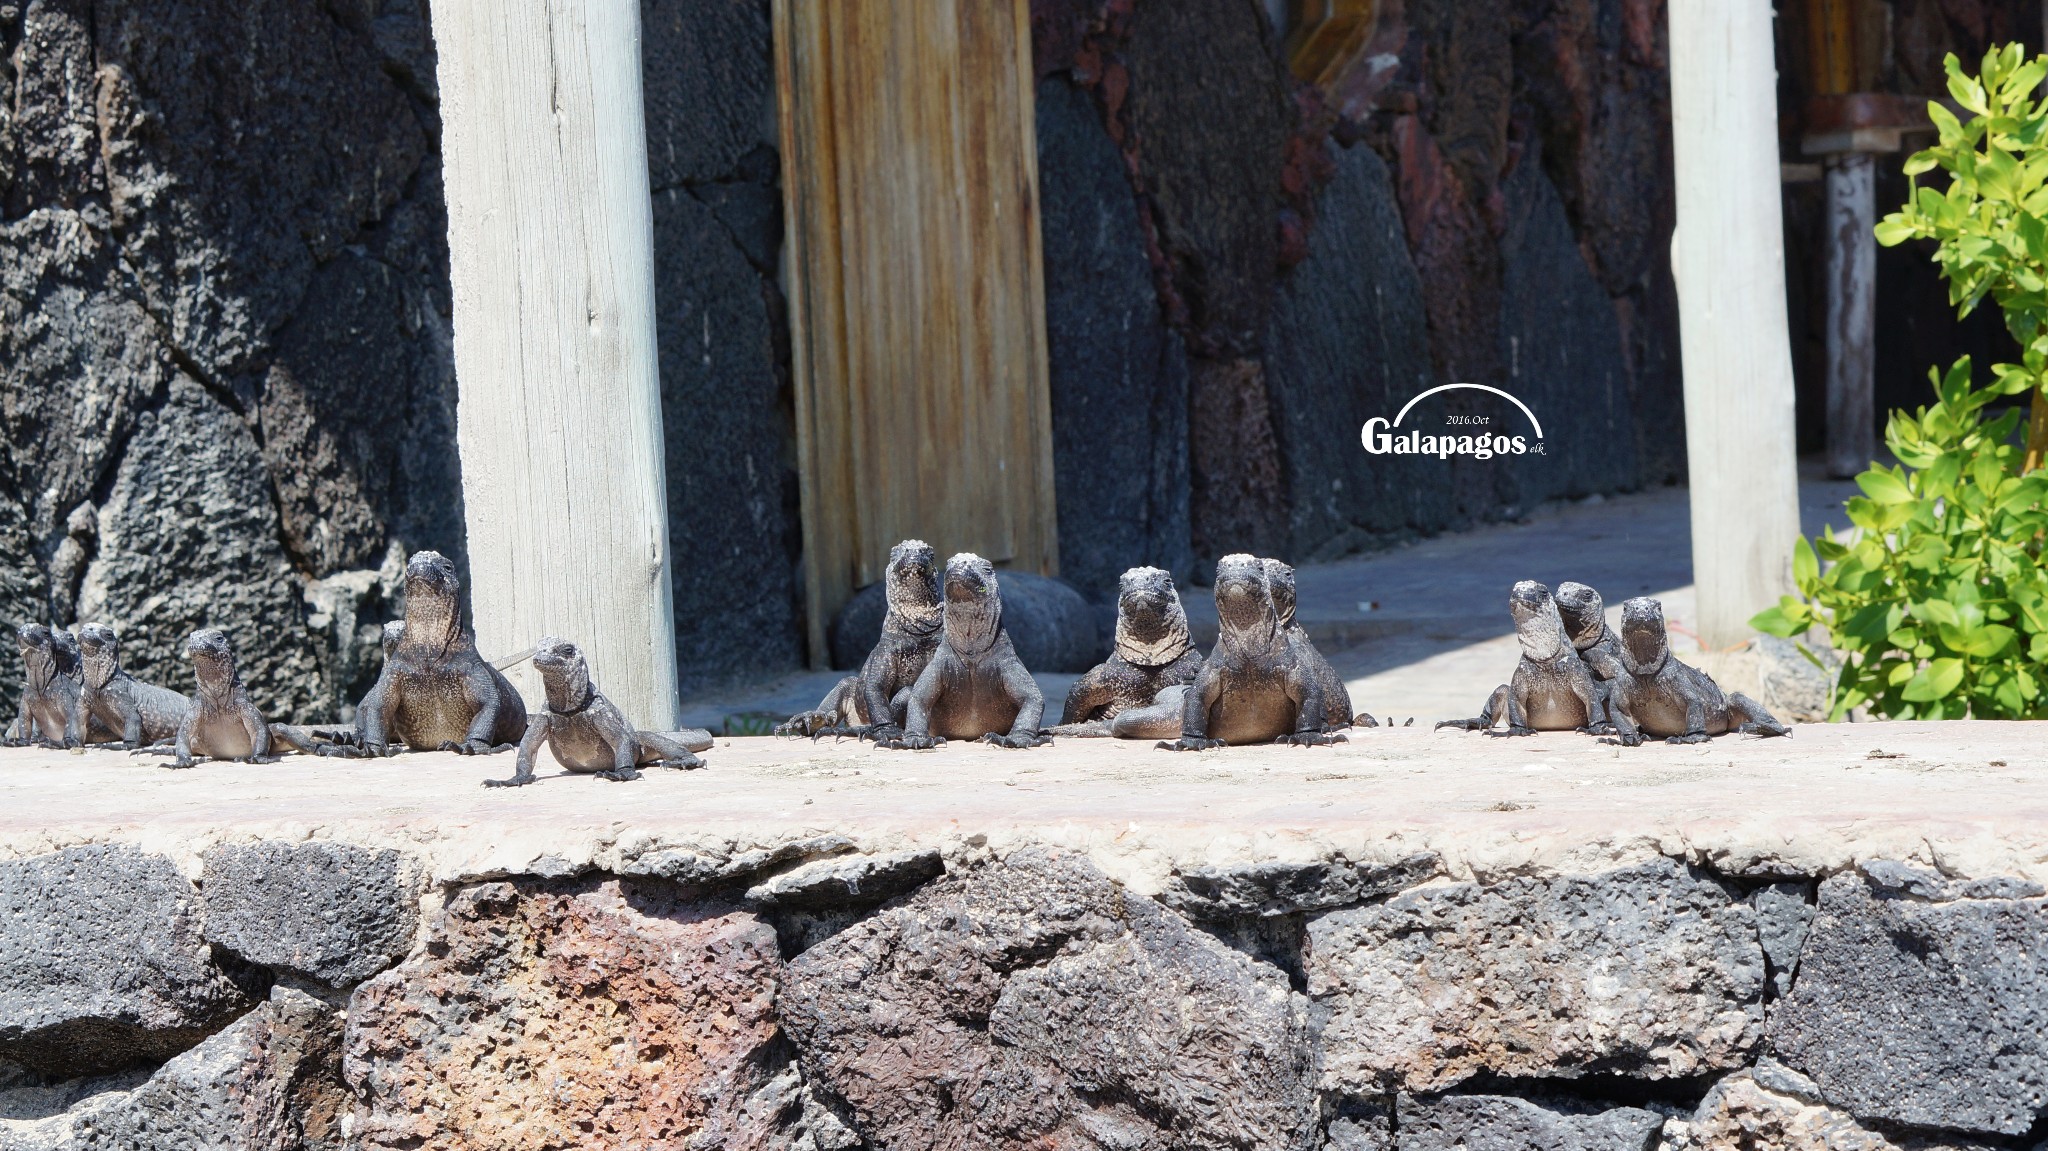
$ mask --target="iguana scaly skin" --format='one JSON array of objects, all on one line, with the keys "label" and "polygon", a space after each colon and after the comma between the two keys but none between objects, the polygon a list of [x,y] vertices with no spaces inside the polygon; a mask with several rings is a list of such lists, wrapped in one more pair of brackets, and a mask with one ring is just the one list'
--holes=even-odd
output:
[{"label": "iguana scaly skin", "polygon": [[775,734],[796,736],[857,735],[886,741],[902,733],[908,691],[929,664],[941,641],[942,617],[937,584],[937,562],[933,549],[922,540],[902,540],[892,549],[885,575],[886,614],[880,639],[857,674],[842,679],[814,710],[797,714],[775,728]]},{"label": "iguana scaly skin", "polygon": [[1369,714],[1353,714],[1351,701],[1345,683],[1296,620],[1297,596],[1295,569],[1275,558],[1264,558],[1268,582],[1281,628],[1300,660],[1312,669],[1321,690],[1324,703],[1324,731],[1335,731],[1349,726],[1376,727],[1379,722]]},{"label": "iguana scaly skin", "polygon": [[[176,733],[170,753],[175,757],[169,768],[191,768],[199,757],[257,763],[272,763],[270,729],[260,711],[253,705],[238,675],[232,648],[226,635],[215,628],[196,631],[186,640],[185,655],[193,662],[197,689],[189,699],[191,707]],[[138,753],[163,754],[165,749],[160,746],[138,749]]]},{"label": "iguana scaly skin", "polygon": [[180,693],[138,679],[120,667],[118,633],[103,624],[87,624],[79,630],[82,680],[72,729],[85,732],[89,723],[114,735],[116,742],[103,746],[131,750],[172,739],[190,712],[191,701]]},{"label": "iguana scaly skin", "polygon": [[947,561],[943,582],[942,637],[937,650],[907,695],[904,734],[880,744],[894,749],[926,749],[943,744],[946,739],[979,739],[1008,748],[1027,748],[1052,742],[1039,728],[1044,706],[1042,692],[1018,658],[1003,625],[1000,592],[993,564],[977,555],[960,552]]},{"label": "iguana scaly skin", "polygon": [[[327,756],[346,755],[349,749],[362,749],[364,716],[381,708],[381,678],[367,692],[357,708],[355,721],[347,727],[270,724],[274,743],[289,747],[301,753]],[[404,624],[400,621],[389,621],[383,627],[380,646],[387,663],[402,637]]]},{"label": "iguana scaly skin", "polygon": [[79,732],[73,726],[80,689],[76,648],[69,645],[70,635],[37,623],[20,628],[17,639],[25,674],[13,736],[4,742],[9,746],[38,746],[56,748],[74,744]]},{"label": "iguana scaly skin", "polygon": [[458,576],[451,561],[435,551],[419,551],[409,559],[406,575],[406,610],[402,633],[388,656],[367,707],[358,712],[361,748],[336,745],[333,755],[395,755],[401,744],[414,750],[451,750],[463,754],[484,754],[513,749],[526,732],[527,716],[523,700],[505,677],[478,654],[472,633],[461,626]]},{"label": "iguana scaly skin", "polygon": [[1522,654],[1510,682],[1496,688],[1476,719],[1440,721],[1436,726],[1487,732],[1504,717],[1509,735],[1532,735],[1535,731],[1584,730],[1600,715],[1602,692],[1570,641],[1549,589],[1533,581],[1521,581],[1512,588],[1509,604]]},{"label": "iguana scaly skin", "polygon": [[550,636],[541,638],[531,658],[542,679],[547,699],[546,710],[529,717],[527,729],[520,745],[514,777],[484,780],[486,787],[516,787],[534,782],[534,757],[545,744],[559,763],[573,773],[593,773],[602,780],[625,781],[640,778],[639,767],[662,766],[684,769],[704,766],[694,752],[710,749],[714,740],[702,728],[663,732],[636,731],[612,702],[594,688],[583,652],[573,643]]},{"label": "iguana scaly skin", "polygon": [[1588,729],[1599,734],[1613,734],[1616,730],[1610,712],[1608,684],[1622,673],[1617,636],[1606,622],[1603,599],[1594,588],[1567,580],[1557,587],[1554,598],[1562,621],[1574,647],[1600,687],[1599,714]]},{"label": "iguana scaly skin", "polygon": [[1614,718],[1622,745],[1638,746],[1645,736],[1661,737],[1674,744],[1700,743],[1731,730],[1763,736],[1790,736],[1790,728],[1776,720],[1761,705],[1740,693],[1725,695],[1708,675],[1677,660],[1671,653],[1661,602],[1648,596],[1624,601],[1618,657],[1623,672],[1611,683]]},{"label": "iguana scaly skin", "polygon": [[1218,641],[1195,680],[1184,692],[1181,736],[1158,745],[1161,749],[1196,751],[1222,746],[1271,742],[1317,746],[1344,741],[1344,736],[1324,731],[1327,713],[1317,672],[1290,641],[1280,622],[1264,562],[1248,554],[1233,554],[1217,562],[1215,588],[1219,630]]},{"label": "iguana scaly skin", "polygon": [[[1110,657],[1077,680],[1066,697],[1060,726],[1048,729],[1049,735],[1087,737],[1170,737],[1178,732],[1179,707],[1166,706],[1152,724],[1126,721],[1123,732],[1115,729],[1119,719],[1131,710],[1153,706],[1163,689],[1182,688],[1193,682],[1204,660],[1200,652],[1194,649],[1185,612],[1170,574],[1153,566],[1127,569],[1120,579],[1114,651]],[[1163,731],[1156,730],[1162,721],[1172,726]]]}]

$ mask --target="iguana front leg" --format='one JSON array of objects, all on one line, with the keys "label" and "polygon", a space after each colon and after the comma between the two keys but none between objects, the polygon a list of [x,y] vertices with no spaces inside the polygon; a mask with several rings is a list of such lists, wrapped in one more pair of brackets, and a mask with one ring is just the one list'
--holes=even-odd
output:
[{"label": "iguana front leg", "polygon": [[1580,699],[1588,722],[1578,730],[1584,733],[1598,735],[1612,734],[1616,729],[1606,715],[1610,690],[1604,682],[1593,681],[1590,677],[1583,683],[1573,682],[1572,688],[1575,695]]},{"label": "iguana front leg", "polygon": [[1503,683],[1490,694],[1479,715],[1471,719],[1455,719],[1440,721],[1434,725],[1434,730],[1449,727],[1469,731],[1488,731],[1505,711],[1509,710],[1510,686]]},{"label": "iguana front leg", "polygon": [[1323,712],[1323,695],[1317,677],[1297,663],[1287,674],[1287,696],[1296,706],[1296,721],[1294,731],[1277,736],[1273,743],[1298,746],[1323,746],[1346,741],[1345,735],[1328,733]]},{"label": "iguana front leg", "polygon": [[1695,695],[1688,694],[1686,700],[1686,731],[1680,735],[1667,737],[1666,742],[1673,745],[1705,743],[1711,738],[1706,731],[1706,710],[1704,702]]},{"label": "iguana front leg", "polygon": [[1061,718],[1061,726],[1077,724],[1094,717],[1094,712],[1112,702],[1115,691],[1102,670],[1103,665],[1098,664],[1074,683],[1065,697]]},{"label": "iguana front leg", "polygon": [[276,763],[278,758],[271,754],[271,733],[268,725],[259,711],[245,698],[239,698],[238,716],[249,739],[251,752],[242,762],[255,763]]},{"label": "iguana front leg", "polygon": [[815,738],[844,725],[856,685],[856,677],[845,677],[836,683],[816,708],[796,714],[774,728],[772,733],[779,736]]},{"label": "iguana front leg", "polygon": [[395,755],[398,749],[389,744],[388,735],[395,727],[400,700],[390,681],[392,675],[391,664],[387,661],[376,684],[359,709],[360,746],[338,746],[322,753],[350,758],[363,756],[378,757]]},{"label": "iguana front leg", "polygon": [[1634,747],[1643,744],[1643,736],[1632,714],[1632,709],[1625,695],[1610,684],[1608,696],[1609,706],[1608,715],[1616,730],[1615,737],[1610,742],[1623,746]]},{"label": "iguana front leg", "polygon": [[445,740],[439,748],[465,755],[491,754],[508,749],[510,745],[493,746],[491,737],[496,728],[500,708],[504,705],[487,665],[479,659],[464,673],[463,682],[469,700],[477,709],[461,743]]},{"label": "iguana front leg", "polygon": [[191,740],[199,711],[199,707],[194,707],[181,724],[174,740],[173,749],[173,762],[167,765],[168,768],[181,769],[193,767],[195,762],[191,753]]},{"label": "iguana front leg", "polygon": [[1047,745],[1053,742],[1051,737],[1042,733],[1039,726],[1043,718],[1044,702],[1042,691],[1018,659],[1011,657],[1003,669],[1001,681],[1011,701],[1019,709],[1008,734],[985,733],[983,741],[1011,749],[1018,749]]},{"label": "iguana front leg", "polygon": [[943,738],[935,738],[929,733],[932,715],[948,664],[947,653],[942,649],[927,665],[909,692],[904,732],[899,736],[878,741],[878,746],[899,750],[924,750],[943,745]]},{"label": "iguana front leg", "polygon": [[1157,742],[1157,749],[1180,751],[1199,751],[1223,747],[1224,741],[1207,737],[1206,728],[1210,712],[1221,691],[1221,674],[1206,666],[1199,674],[1184,696],[1181,736],[1177,740]]},{"label": "iguana front leg", "polygon": [[514,775],[506,779],[484,779],[483,786],[491,788],[526,786],[534,781],[534,758],[541,746],[546,742],[552,719],[547,712],[530,717],[527,729],[518,748]]},{"label": "iguana front leg", "polygon": [[1491,733],[1496,735],[1503,734],[1508,737],[1531,736],[1535,734],[1534,730],[1528,723],[1527,689],[1512,683],[1508,689],[1507,704],[1507,719],[1508,725],[1505,733]]}]

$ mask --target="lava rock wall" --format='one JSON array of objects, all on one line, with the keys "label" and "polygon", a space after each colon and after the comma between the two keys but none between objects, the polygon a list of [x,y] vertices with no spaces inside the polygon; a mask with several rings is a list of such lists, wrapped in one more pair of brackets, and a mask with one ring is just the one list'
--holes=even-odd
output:
[{"label": "lava rock wall", "polygon": [[829,835],[738,850],[628,852],[615,871],[428,880],[426,863],[399,849],[322,841],[231,843],[201,852],[196,884],[167,857],[107,844],[0,862],[0,1148],[16,1151],[114,1147],[516,1149],[603,1146],[836,1150],[936,1147],[1371,1151],[1498,1147],[1646,1151],[2033,1148],[2048,1127],[2048,896],[2015,879],[1964,880],[1886,860],[1828,876],[1721,874],[1663,857],[1588,872],[1449,881],[1431,854],[1370,865],[1339,858],[1175,870],[1157,896],[1134,892],[1066,849],[1021,845],[1000,858],[972,843],[864,854],[848,837]]}]

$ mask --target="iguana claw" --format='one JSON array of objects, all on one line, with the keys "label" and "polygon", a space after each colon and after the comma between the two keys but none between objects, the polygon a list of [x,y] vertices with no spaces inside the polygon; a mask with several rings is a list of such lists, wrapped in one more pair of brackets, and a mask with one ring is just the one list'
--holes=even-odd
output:
[{"label": "iguana claw", "polygon": [[1224,740],[1184,736],[1171,741],[1159,741],[1155,747],[1160,750],[1197,752],[1224,747]]},{"label": "iguana claw", "polygon": [[1049,745],[1053,742],[1052,737],[1039,733],[1016,734],[986,733],[982,738],[982,742],[1010,749],[1024,749]]}]

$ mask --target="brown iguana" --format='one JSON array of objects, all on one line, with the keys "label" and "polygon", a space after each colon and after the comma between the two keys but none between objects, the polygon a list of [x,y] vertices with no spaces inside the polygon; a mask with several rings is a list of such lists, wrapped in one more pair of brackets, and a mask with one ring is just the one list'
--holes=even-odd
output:
[{"label": "brown iguana", "polygon": [[903,735],[880,743],[894,749],[927,749],[943,744],[946,739],[978,739],[1008,748],[1027,748],[1052,742],[1039,728],[1044,706],[1042,692],[1022,664],[1003,625],[1000,591],[993,564],[977,555],[960,552],[947,561],[943,581],[942,638],[936,652],[907,695]]},{"label": "brown iguana", "polygon": [[533,650],[532,661],[541,675],[547,699],[546,709],[529,717],[527,729],[519,747],[515,773],[510,779],[484,779],[486,787],[516,787],[534,782],[534,757],[545,744],[559,763],[573,773],[593,773],[602,780],[625,781],[640,778],[639,767],[666,766],[681,769],[702,767],[704,762],[693,753],[710,749],[714,740],[702,728],[660,732],[636,731],[614,704],[593,687],[586,659],[576,644],[550,636],[542,638]]},{"label": "brown iguana", "polygon": [[1317,671],[1291,642],[1280,621],[1264,561],[1242,552],[1217,561],[1215,591],[1219,628],[1218,640],[1193,684],[1184,691],[1181,736],[1157,745],[1164,750],[1198,751],[1222,746],[1270,742],[1301,745],[1325,745],[1344,741],[1345,736],[1325,731],[1327,712]]},{"label": "brown iguana", "polygon": [[80,732],[73,727],[81,685],[77,647],[68,632],[33,623],[18,630],[17,638],[24,674],[17,718],[5,745],[56,748],[75,745]]},{"label": "brown iguana", "polygon": [[1161,732],[1148,727],[1134,736],[1126,733],[1145,724],[1126,722],[1123,730],[1115,730],[1118,718],[1131,709],[1155,706],[1162,690],[1190,685],[1204,662],[1201,653],[1194,649],[1185,613],[1170,573],[1155,567],[1133,567],[1120,577],[1114,652],[1075,682],[1065,699],[1061,725],[1047,730],[1053,736],[1101,737],[1110,735],[1157,738],[1177,734],[1180,714],[1177,704],[1161,709],[1169,729]]},{"label": "brown iguana", "polygon": [[1566,635],[1564,625],[1548,588],[1532,580],[1515,583],[1508,599],[1521,654],[1510,682],[1495,688],[1476,719],[1442,721],[1434,726],[1485,732],[1505,718],[1508,735],[1523,736],[1539,731],[1584,730],[1600,716],[1602,691]]},{"label": "brown iguana", "polygon": [[168,768],[191,768],[199,757],[255,763],[272,763],[270,729],[260,711],[255,707],[237,673],[233,651],[227,636],[219,629],[202,629],[189,635],[184,651],[194,664],[197,691],[189,698],[191,707],[177,731],[170,749],[159,745],[137,749],[133,754],[173,754],[174,760]]},{"label": "brown iguana", "polygon": [[75,706],[73,731],[85,731],[90,720],[96,732],[103,729],[117,741],[102,746],[128,751],[172,739],[191,710],[191,700],[178,692],[139,680],[120,666],[118,634],[109,626],[88,623],[79,630],[82,680]]},{"label": "brown iguana", "polygon": [[937,588],[937,565],[934,550],[922,540],[903,540],[892,548],[885,574],[886,614],[880,639],[856,674],[840,680],[814,710],[797,714],[775,728],[775,734],[796,736],[855,735],[884,740],[901,735],[908,690],[923,672],[940,644],[942,615]]}]

